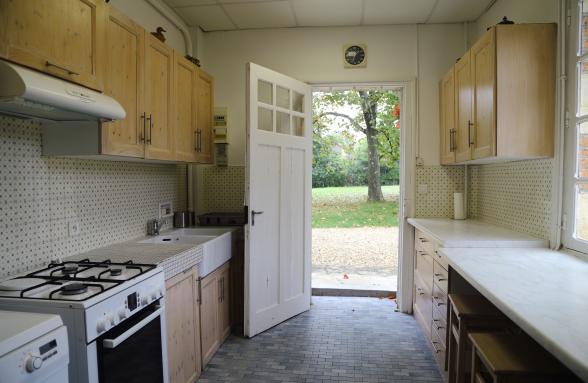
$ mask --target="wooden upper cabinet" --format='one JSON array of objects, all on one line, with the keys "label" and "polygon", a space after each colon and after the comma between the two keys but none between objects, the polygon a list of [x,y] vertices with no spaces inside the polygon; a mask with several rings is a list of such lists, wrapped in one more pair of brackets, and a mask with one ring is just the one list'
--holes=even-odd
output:
[{"label": "wooden upper cabinet", "polygon": [[150,34],[145,34],[146,38],[145,51],[145,81],[144,85],[145,91],[146,135],[145,158],[163,160],[174,160],[174,147],[173,136],[174,114],[173,107],[174,65],[173,50]]},{"label": "wooden upper cabinet", "polygon": [[440,132],[441,136],[441,162],[443,165],[455,163],[456,132],[455,125],[455,91],[454,68],[450,69],[440,82],[440,124],[441,128]]},{"label": "wooden upper cabinet", "polygon": [[493,28],[474,44],[471,50],[471,63],[473,83],[473,114],[472,139],[471,143],[472,147],[472,158],[477,159],[496,156],[496,100],[495,96],[496,86],[495,49],[495,29]]},{"label": "wooden upper cabinet", "polygon": [[144,137],[146,124],[143,113],[143,102],[145,31],[137,24],[120,12],[109,6],[106,27],[106,68],[104,84],[104,92],[118,101],[126,111],[126,119],[102,124],[102,154],[127,156],[142,158],[145,154],[145,141]]},{"label": "wooden upper cabinet", "polygon": [[213,134],[212,130],[213,110],[213,77],[199,68],[198,73],[197,91],[198,93],[198,115],[197,134],[198,162],[203,163],[212,163],[213,155]]},{"label": "wooden upper cabinet", "polygon": [[471,159],[471,148],[470,144],[471,140],[472,114],[472,83],[470,61],[470,52],[468,51],[455,65],[454,71],[455,81],[455,126],[457,131],[456,136],[456,162],[466,161]]},{"label": "wooden upper cabinet", "polygon": [[6,59],[99,91],[103,90],[105,13],[104,0],[0,0],[0,56]]},{"label": "wooden upper cabinet", "polygon": [[197,66],[176,52],[174,52],[175,99],[174,124],[175,158],[180,161],[193,162],[197,162],[198,146],[198,90],[197,86],[198,82],[198,70]]}]

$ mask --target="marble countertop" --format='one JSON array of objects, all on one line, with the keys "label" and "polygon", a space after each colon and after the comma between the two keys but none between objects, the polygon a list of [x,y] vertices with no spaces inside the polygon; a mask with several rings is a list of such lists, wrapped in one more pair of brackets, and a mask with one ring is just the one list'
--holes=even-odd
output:
[{"label": "marble countertop", "polygon": [[408,223],[432,237],[439,242],[441,247],[452,248],[482,248],[486,247],[495,248],[530,248],[534,247],[539,248],[546,248],[550,245],[548,241],[501,227],[475,220],[456,220],[444,218],[409,218]]},{"label": "marble countertop", "polygon": [[586,323],[588,314],[588,262],[567,253],[543,249],[499,248],[442,248],[438,250],[447,257],[449,265],[528,334],[577,374],[582,379],[588,381],[588,327]]}]

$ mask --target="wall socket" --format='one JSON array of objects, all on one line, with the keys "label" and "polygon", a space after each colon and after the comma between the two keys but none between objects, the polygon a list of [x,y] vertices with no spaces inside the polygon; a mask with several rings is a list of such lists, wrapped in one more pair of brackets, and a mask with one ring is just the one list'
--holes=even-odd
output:
[{"label": "wall socket", "polygon": [[68,222],[68,232],[70,237],[76,236],[80,235],[81,228],[80,227],[80,223],[77,219],[73,219]]}]

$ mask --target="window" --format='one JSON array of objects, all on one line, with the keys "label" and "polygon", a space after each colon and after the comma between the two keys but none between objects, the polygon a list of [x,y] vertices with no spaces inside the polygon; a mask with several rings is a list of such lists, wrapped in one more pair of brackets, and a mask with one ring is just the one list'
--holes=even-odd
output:
[{"label": "window", "polygon": [[565,135],[565,186],[564,207],[565,211],[563,240],[566,247],[583,252],[588,252],[588,1],[581,0],[571,10],[573,22],[569,29],[568,49],[570,52],[568,66],[569,79],[568,84],[569,95],[567,107],[568,123]]}]

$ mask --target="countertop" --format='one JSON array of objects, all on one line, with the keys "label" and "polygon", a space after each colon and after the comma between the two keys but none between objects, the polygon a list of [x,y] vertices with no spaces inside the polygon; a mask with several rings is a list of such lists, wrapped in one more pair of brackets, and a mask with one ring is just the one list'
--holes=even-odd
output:
[{"label": "countertop", "polygon": [[432,237],[439,242],[441,247],[452,248],[482,248],[486,247],[497,248],[546,248],[550,245],[548,241],[501,227],[475,220],[456,220],[444,218],[409,218],[408,223]]},{"label": "countertop", "polygon": [[528,334],[584,380],[588,381],[588,327],[586,323],[588,312],[588,262],[567,253],[543,249],[499,248],[443,248],[438,250],[447,257],[449,265]]}]

